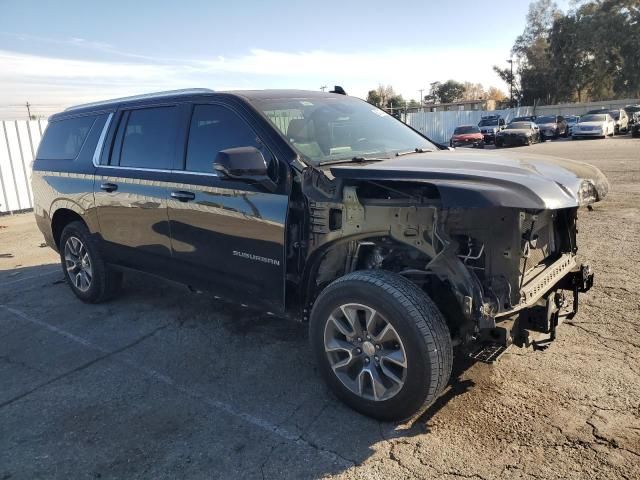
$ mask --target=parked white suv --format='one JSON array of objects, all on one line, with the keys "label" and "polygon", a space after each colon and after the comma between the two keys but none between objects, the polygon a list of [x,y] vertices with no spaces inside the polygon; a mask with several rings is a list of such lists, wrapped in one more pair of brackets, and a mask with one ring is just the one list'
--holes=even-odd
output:
[{"label": "parked white suv", "polygon": [[615,109],[608,112],[615,121],[615,134],[628,133],[629,129],[629,117],[624,109]]}]

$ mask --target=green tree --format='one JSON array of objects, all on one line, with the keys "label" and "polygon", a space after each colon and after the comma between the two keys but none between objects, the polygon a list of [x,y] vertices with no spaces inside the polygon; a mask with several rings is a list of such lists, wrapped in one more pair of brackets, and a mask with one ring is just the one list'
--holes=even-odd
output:
[{"label": "green tree", "polygon": [[374,90],[369,90],[367,97],[367,102],[384,109],[395,108],[393,109],[404,108],[405,102],[402,95],[396,93],[392,86],[388,85],[386,86],[381,84]]},{"label": "green tree", "polygon": [[[563,15],[552,0],[537,0],[530,5],[524,32],[516,39],[512,51],[517,60],[517,74],[522,101],[528,104],[535,102],[552,103],[560,101],[581,101],[640,96],[640,0],[596,0],[575,2],[575,9]],[[493,67],[507,84],[511,79],[508,71]]]},{"label": "green tree", "polygon": [[463,98],[465,91],[465,85],[454,80],[447,80],[445,83],[435,82],[431,85],[430,93],[425,96],[425,100],[432,103],[450,103],[458,101]]},{"label": "green tree", "polygon": [[520,84],[516,69],[512,74],[511,68],[502,68],[498,66],[493,66],[493,69],[503,82],[508,85],[510,89],[513,82],[513,96],[515,100],[521,97],[520,88]]},{"label": "green tree", "polygon": [[378,90],[370,90],[368,93],[366,101],[371,104],[377,106],[379,106],[381,102],[381,98],[377,91]]}]

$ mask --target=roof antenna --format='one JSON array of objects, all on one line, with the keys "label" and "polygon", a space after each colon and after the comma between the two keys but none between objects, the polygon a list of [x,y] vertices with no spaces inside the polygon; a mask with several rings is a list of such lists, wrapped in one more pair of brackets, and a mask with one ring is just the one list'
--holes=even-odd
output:
[{"label": "roof antenna", "polygon": [[329,93],[341,94],[342,95],[347,95],[346,91],[341,86],[335,85],[333,91],[332,89]]}]

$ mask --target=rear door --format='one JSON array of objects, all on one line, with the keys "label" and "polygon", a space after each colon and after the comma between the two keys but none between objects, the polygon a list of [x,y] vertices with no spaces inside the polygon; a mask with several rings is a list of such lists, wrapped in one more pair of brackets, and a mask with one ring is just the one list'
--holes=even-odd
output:
[{"label": "rear door", "polygon": [[98,219],[107,257],[111,262],[165,276],[171,277],[171,245],[167,209],[168,185],[171,169],[177,157],[179,139],[184,131],[180,105],[170,104],[123,109],[114,117],[118,127],[112,130],[96,172],[94,188]]},{"label": "rear door", "polygon": [[168,207],[173,255],[185,281],[241,303],[260,305],[272,311],[282,311],[284,303],[285,259],[285,226],[289,198],[284,188],[271,194],[261,186],[220,178],[213,169],[213,161],[219,151],[234,147],[253,146],[260,149],[268,162],[278,162],[270,150],[262,141],[249,113],[222,103],[193,104],[184,158],[179,171],[174,172],[175,183],[169,195]]}]

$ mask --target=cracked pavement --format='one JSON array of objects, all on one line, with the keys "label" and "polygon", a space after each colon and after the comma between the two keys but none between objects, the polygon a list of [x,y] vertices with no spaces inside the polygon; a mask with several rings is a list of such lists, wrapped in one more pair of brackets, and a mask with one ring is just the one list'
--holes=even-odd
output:
[{"label": "cracked pavement", "polygon": [[596,287],[582,297],[578,316],[559,327],[558,338],[545,352],[511,349],[494,365],[474,364],[458,358],[450,387],[424,415],[408,425],[381,423],[352,412],[327,392],[308,353],[306,326],[216,302],[210,296],[194,294],[182,287],[138,274],[126,274],[124,294],[103,305],[86,305],[76,300],[63,281],[56,254],[42,244],[31,213],[0,218],[0,263],[0,479],[67,478],[322,478],[367,479],[390,478],[640,478],[640,279],[636,271],[640,261],[640,140],[616,138],[607,140],[546,142],[526,149],[531,152],[589,161],[602,169],[612,183],[609,197],[591,211],[581,210],[579,220],[580,254],[594,266]]}]

